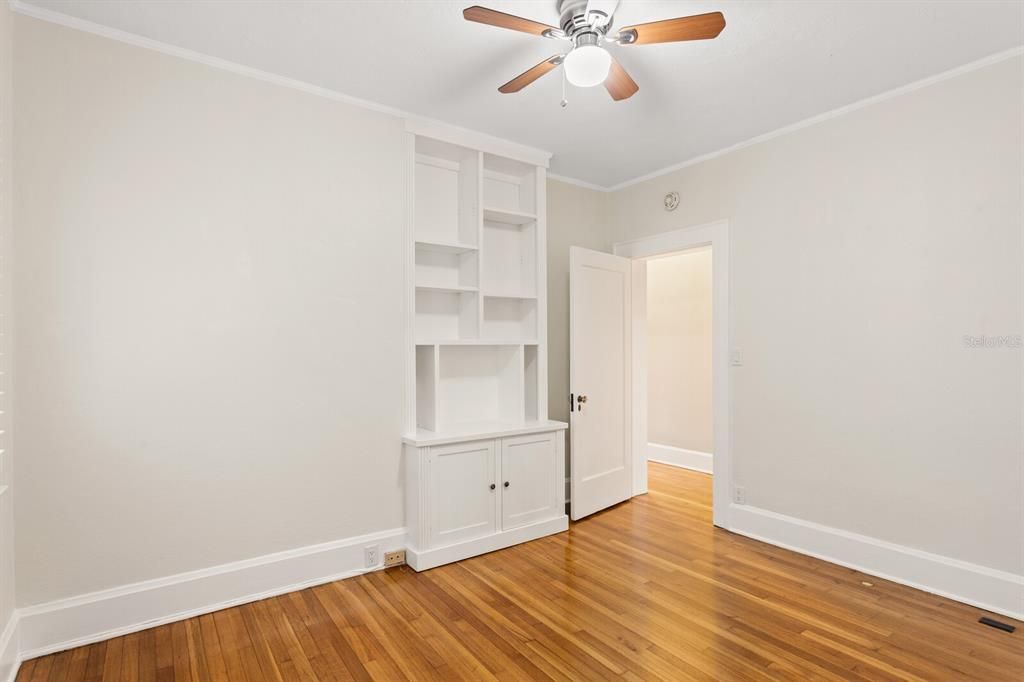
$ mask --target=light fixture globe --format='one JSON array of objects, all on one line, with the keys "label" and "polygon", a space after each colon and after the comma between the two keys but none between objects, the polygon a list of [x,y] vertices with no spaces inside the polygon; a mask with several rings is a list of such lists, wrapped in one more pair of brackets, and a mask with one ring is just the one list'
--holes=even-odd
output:
[{"label": "light fixture globe", "polygon": [[583,44],[576,47],[565,56],[564,65],[566,77],[570,83],[578,87],[591,87],[599,85],[605,81],[608,75],[611,63],[611,55],[603,48],[595,44]]}]

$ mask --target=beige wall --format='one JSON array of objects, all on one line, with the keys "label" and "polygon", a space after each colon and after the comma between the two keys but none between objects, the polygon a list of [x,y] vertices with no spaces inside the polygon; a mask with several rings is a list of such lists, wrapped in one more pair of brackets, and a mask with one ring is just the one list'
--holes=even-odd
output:
[{"label": "beige wall", "polygon": [[[732,368],[732,446],[735,483],[744,486],[749,505],[1001,570],[1024,574],[1024,443],[1022,439],[1022,361],[1020,348],[966,348],[963,337],[1022,334],[1022,180],[1023,60],[1015,57],[613,193],[610,204],[613,243],[722,219],[730,222],[731,327],[734,346],[742,350],[743,366]],[[672,189],[681,193],[682,203],[674,213],[664,211],[661,198]]]},{"label": "beige wall", "polygon": [[[0,589],[0,632],[6,627],[13,614],[15,602],[15,579],[13,510],[14,456],[11,418],[13,398],[12,385],[9,378],[13,370],[12,357],[12,263],[13,259],[12,238],[12,213],[13,161],[12,157],[13,43],[13,15],[8,4],[4,2],[0,8],[0,492]],[[8,679],[13,660],[14,646],[8,652],[0,651],[0,679]]]},{"label": "beige wall", "polygon": [[705,247],[662,258],[650,259],[647,264],[648,416],[648,442],[704,453],[713,453],[712,388],[712,327],[711,248]]},{"label": "beige wall", "polygon": [[403,380],[402,283],[404,128],[398,119],[20,16],[16,52],[17,81],[15,162],[18,172],[16,296],[18,372],[19,493],[17,511],[18,603],[25,605],[404,525],[399,465]]},{"label": "beige wall", "polygon": [[568,421],[569,369],[569,246],[578,246],[600,251],[610,251],[608,212],[609,194],[550,179],[547,185],[548,222],[548,279],[549,415],[552,419]]}]

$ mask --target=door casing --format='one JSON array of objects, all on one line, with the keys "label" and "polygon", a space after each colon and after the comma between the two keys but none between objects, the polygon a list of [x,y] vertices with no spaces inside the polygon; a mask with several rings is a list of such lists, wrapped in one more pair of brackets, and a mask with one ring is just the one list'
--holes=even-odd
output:
[{"label": "door casing", "polygon": [[631,366],[632,420],[631,456],[633,469],[633,496],[647,493],[647,370],[646,313],[646,259],[705,246],[712,246],[712,312],[713,470],[713,525],[728,529],[733,495],[731,456],[731,383],[730,360],[731,355],[729,286],[730,280],[729,224],[727,219],[613,244],[614,255],[632,259],[632,349],[630,361]]}]

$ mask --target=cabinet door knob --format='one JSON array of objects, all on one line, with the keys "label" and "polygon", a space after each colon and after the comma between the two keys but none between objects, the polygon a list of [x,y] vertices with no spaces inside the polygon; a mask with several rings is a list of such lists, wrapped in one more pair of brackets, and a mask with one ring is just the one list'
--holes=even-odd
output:
[{"label": "cabinet door knob", "polygon": [[504,481],[504,487],[507,488],[508,488],[510,484],[507,480],[505,483]]},{"label": "cabinet door knob", "polygon": [[491,485],[490,483],[490,490],[495,490],[496,486],[493,482]]}]

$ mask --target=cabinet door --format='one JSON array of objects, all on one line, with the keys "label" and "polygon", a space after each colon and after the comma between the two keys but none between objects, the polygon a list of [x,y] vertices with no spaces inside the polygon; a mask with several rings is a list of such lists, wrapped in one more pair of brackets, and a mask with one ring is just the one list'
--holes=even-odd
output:
[{"label": "cabinet door", "polygon": [[501,439],[501,456],[500,460],[502,493],[501,502],[502,530],[507,530],[554,517],[565,512],[559,509],[559,486],[564,487],[563,471],[565,462],[558,461],[558,451],[555,437],[562,437],[561,433],[548,432]]},{"label": "cabinet door", "polygon": [[429,524],[430,547],[435,548],[494,533],[497,529],[496,441],[489,440],[432,447],[428,456],[428,490],[430,515]]}]

